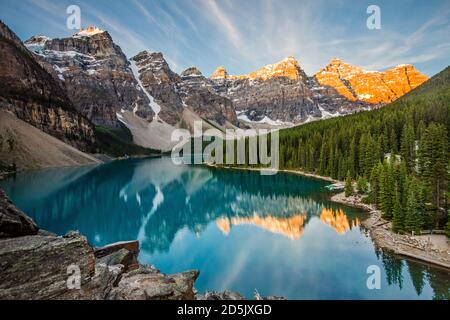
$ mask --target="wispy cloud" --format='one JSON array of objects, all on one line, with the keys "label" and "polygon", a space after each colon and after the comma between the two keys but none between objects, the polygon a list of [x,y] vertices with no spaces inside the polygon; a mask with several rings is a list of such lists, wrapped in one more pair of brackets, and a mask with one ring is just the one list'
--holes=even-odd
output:
[{"label": "wispy cloud", "polygon": [[206,13],[207,17],[210,17],[210,21],[217,27],[224,32],[226,36],[229,40],[233,44],[235,48],[239,49],[242,45],[241,36],[238,29],[235,25],[233,21],[229,18],[226,12],[221,8],[216,0],[201,0],[201,6],[206,9]]},{"label": "wispy cloud", "polygon": [[[247,73],[266,64],[272,63],[292,55],[297,57],[301,65],[308,74],[313,74],[329,62],[331,58],[338,57],[352,64],[375,70],[387,68],[400,63],[417,63],[429,76],[448,65],[446,57],[450,56],[450,2],[446,0],[436,0],[426,5],[416,0],[400,0],[396,1],[378,0],[382,13],[382,30],[371,31],[366,28],[367,2],[356,0],[337,1],[313,0],[202,0],[189,1],[179,0],[130,0],[112,1],[62,0],[58,1],[44,0],[2,0],[2,10],[0,18],[9,17],[28,26],[27,35],[47,31],[66,36],[70,31],[65,28],[66,6],[77,3],[82,8],[83,24],[98,24],[109,31],[115,40],[129,56],[145,49],[163,52],[172,67],[178,72],[195,64],[206,74],[210,73],[219,65],[223,65],[232,73]],[[409,10],[403,10],[407,4]],[[38,28],[34,20],[39,22]]]}]

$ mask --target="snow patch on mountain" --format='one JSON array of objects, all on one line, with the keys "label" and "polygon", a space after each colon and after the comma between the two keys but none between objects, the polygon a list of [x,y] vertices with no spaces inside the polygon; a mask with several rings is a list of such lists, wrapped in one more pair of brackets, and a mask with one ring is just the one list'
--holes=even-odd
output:
[{"label": "snow patch on mountain", "polygon": [[239,111],[241,112],[237,112],[237,118],[242,121],[249,123],[260,124],[267,124],[273,126],[290,126],[294,125],[290,122],[285,122],[277,119],[275,121],[271,119],[267,116],[264,116],[264,118],[258,121],[252,121],[245,113],[245,111]]},{"label": "snow patch on mountain", "polygon": [[170,151],[177,142],[171,142],[171,138],[172,134],[176,128],[159,119],[155,119],[150,123],[136,115],[132,112],[127,110],[121,110],[120,113],[116,113],[117,119],[121,122],[131,131],[133,138],[133,142],[138,145],[148,148],[156,149],[164,151]]},{"label": "snow patch on mountain", "polygon": [[130,60],[130,68],[140,88],[144,93],[146,95],[150,102],[150,104],[149,104],[151,108],[155,114],[155,119],[159,118],[158,117],[159,112],[161,111],[161,107],[156,103],[153,97],[145,88],[142,83],[140,79],[139,69],[135,62],[136,61]]}]

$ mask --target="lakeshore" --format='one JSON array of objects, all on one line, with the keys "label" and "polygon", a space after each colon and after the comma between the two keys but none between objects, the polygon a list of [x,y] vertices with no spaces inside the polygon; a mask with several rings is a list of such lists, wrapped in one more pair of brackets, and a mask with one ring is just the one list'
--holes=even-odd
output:
[{"label": "lakeshore", "polygon": [[[330,199],[333,202],[361,209],[369,213],[369,216],[361,222],[362,226],[368,230],[372,239],[378,247],[392,252],[397,255],[406,257],[443,268],[450,271],[450,240],[444,235],[411,235],[394,233],[390,222],[382,218],[382,212],[372,205],[362,203],[362,196],[354,196],[346,197],[344,192],[332,195]],[[281,169],[276,171],[278,172],[295,174],[311,178],[327,181],[333,183],[343,183],[343,182],[332,178],[319,175],[298,170],[286,169]],[[272,169],[267,169],[219,166],[211,164],[205,164],[209,167],[214,168],[222,168],[234,170],[260,171],[264,170],[275,171]]]},{"label": "lakeshore", "polygon": [[382,211],[376,209],[373,205],[363,204],[361,196],[355,196],[345,197],[345,193],[339,193],[331,196],[331,201],[350,206],[356,207],[364,210],[370,213],[369,217],[361,222],[362,226],[369,230],[370,234],[376,245],[381,248],[389,250],[398,255],[403,256],[445,268],[450,271],[450,240],[444,235],[415,235],[399,234],[392,232],[392,223],[382,218]]}]

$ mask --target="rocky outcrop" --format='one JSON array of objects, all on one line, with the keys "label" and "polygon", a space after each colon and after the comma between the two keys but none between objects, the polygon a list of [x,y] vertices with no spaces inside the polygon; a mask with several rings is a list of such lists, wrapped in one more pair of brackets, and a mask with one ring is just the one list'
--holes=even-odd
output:
[{"label": "rocky outcrop", "polygon": [[188,108],[201,118],[214,121],[220,125],[225,125],[227,122],[231,124],[237,124],[237,117],[232,103],[228,98],[221,96],[214,91],[213,84],[210,80],[203,76],[199,70],[193,67],[186,70],[179,75],[172,71],[161,53],[152,53],[145,51],[132,58],[138,67],[139,71],[139,76],[145,89],[151,94],[161,108],[158,117],[164,121],[174,126],[180,125],[183,120],[183,111]]},{"label": "rocky outcrop", "polygon": [[306,75],[294,57],[289,57],[279,62],[266,66],[250,74],[237,76],[231,75],[222,67],[218,68],[211,77],[216,92],[231,99],[241,120],[252,122],[257,122],[278,125],[289,123],[299,123],[315,119],[325,118],[329,114],[346,112],[344,98],[330,88],[323,88]]},{"label": "rocky outcrop", "polygon": [[415,88],[424,82],[429,78],[422,74],[411,65],[400,65],[388,70],[382,72],[374,71],[367,71],[361,68],[352,66],[340,60],[335,58],[324,68],[319,71],[314,77],[320,85],[327,86],[334,88],[342,95],[350,101],[362,101],[371,104],[386,104],[394,101]]},{"label": "rocky outcrop", "polygon": [[113,288],[108,298],[115,300],[195,300],[195,295],[193,289],[193,285],[199,274],[199,271],[190,271],[167,276],[161,273],[155,268],[148,266],[142,266],[138,269],[130,272],[123,276],[117,287]]},{"label": "rocky outcrop", "polygon": [[28,300],[49,299],[110,300],[119,299],[123,300],[188,299],[195,299],[194,283],[199,274],[198,270],[169,275],[165,275],[153,267],[136,263],[139,252],[139,242],[133,241],[116,243],[100,248],[91,248],[85,237],[76,232],[70,232],[63,238],[39,229],[34,222],[14,206],[1,189],[0,192],[0,299],[11,299]]},{"label": "rocky outcrop", "polygon": [[12,238],[0,241],[0,257],[1,263],[0,272],[2,280],[0,287],[0,299],[54,299],[68,292],[67,282],[68,276],[68,268],[73,265],[80,269],[81,284],[86,284],[95,273],[95,261],[92,248],[88,245],[87,240],[79,234],[71,234],[65,237],[43,236],[38,235]]},{"label": "rocky outcrop", "polygon": [[211,77],[216,92],[231,99],[241,120],[276,125],[291,123],[301,123],[343,115],[360,111],[372,109],[393,101],[410,91],[428,79],[410,65],[401,65],[383,72],[369,72],[345,63],[338,59],[333,59],[330,64],[311,77],[307,76],[296,59],[291,56],[279,62],[266,66],[256,71],[246,75],[229,75],[224,67],[219,67]]},{"label": "rocky outcrop", "polygon": [[6,196],[4,192],[0,189],[0,238],[7,238],[23,236],[32,235],[36,235],[39,229],[33,220],[17,209],[13,204]]},{"label": "rocky outcrop", "polygon": [[214,292],[207,292],[203,294],[199,294],[197,297],[198,300],[228,300],[230,301],[245,300],[245,297],[244,297],[240,294],[236,292],[228,291],[218,292],[212,291]]},{"label": "rocky outcrop", "polygon": [[152,53],[145,51],[135,56],[130,60],[134,61],[138,69],[139,77],[144,88],[156,101],[161,108],[158,117],[169,124],[174,126],[181,121],[181,116],[183,108],[183,103],[176,89],[181,80],[178,74],[174,73],[171,69],[161,53]]},{"label": "rocky outcrop", "polygon": [[129,241],[127,242],[120,242],[108,245],[104,247],[96,248],[94,252],[95,257],[100,264],[104,264],[110,266],[118,265],[119,264],[124,266],[124,270],[127,271],[134,270],[139,268],[139,264],[137,260],[139,253],[139,241]]},{"label": "rocky outcrop", "polygon": [[20,40],[7,26],[0,22],[0,51],[2,55],[0,62],[0,108],[13,112],[19,118],[31,124],[41,130],[80,149],[87,151],[94,151],[95,138],[92,124],[75,110],[62,87],[36,60],[34,56],[24,47]]},{"label": "rocky outcrop", "polygon": [[129,110],[150,121],[154,114],[144,93],[140,90],[131,70],[127,59],[120,47],[115,44],[108,32],[92,27],[87,30],[83,30],[69,38],[53,39],[41,36],[35,36],[26,41],[25,45],[40,58],[42,64],[48,68],[52,68],[66,90],[68,96],[78,111],[96,124],[114,128],[119,126],[119,121],[115,115],[122,110]]},{"label": "rocky outcrop", "polygon": [[193,111],[201,117],[210,120],[212,120],[223,126],[228,123],[236,125],[237,123],[237,118],[235,110],[231,100],[216,93],[213,88],[213,84],[211,80],[206,78],[197,68],[191,67],[181,73],[181,81],[179,85],[179,91],[184,104],[192,108]]}]

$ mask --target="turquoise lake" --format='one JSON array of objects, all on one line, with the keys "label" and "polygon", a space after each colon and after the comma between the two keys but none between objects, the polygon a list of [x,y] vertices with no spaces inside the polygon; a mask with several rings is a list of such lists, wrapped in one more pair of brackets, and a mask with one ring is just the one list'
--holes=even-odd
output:
[{"label": "turquoise lake", "polygon": [[[441,269],[396,257],[376,249],[370,237],[360,224],[366,213],[330,202],[324,187],[327,182],[291,174],[282,173],[272,176],[263,176],[256,172],[214,169],[201,166],[175,166],[169,158],[132,159],[95,166],[52,169],[24,172],[4,181],[0,181],[0,185],[18,206],[29,215],[44,229],[63,235],[71,230],[78,230],[85,235],[93,246],[101,246],[118,241],[137,240],[141,242],[140,262],[154,265],[163,272],[168,274],[194,269],[200,270],[200,276],[195,285],[198,292],[232,290],[251,298],[256,290],[262,295],[276,295],[294,299],[448,299],[450,295],[450,273]],[[377,265],[381,272],[381,289],[369,290],[367,286],[367,267]]]}]

